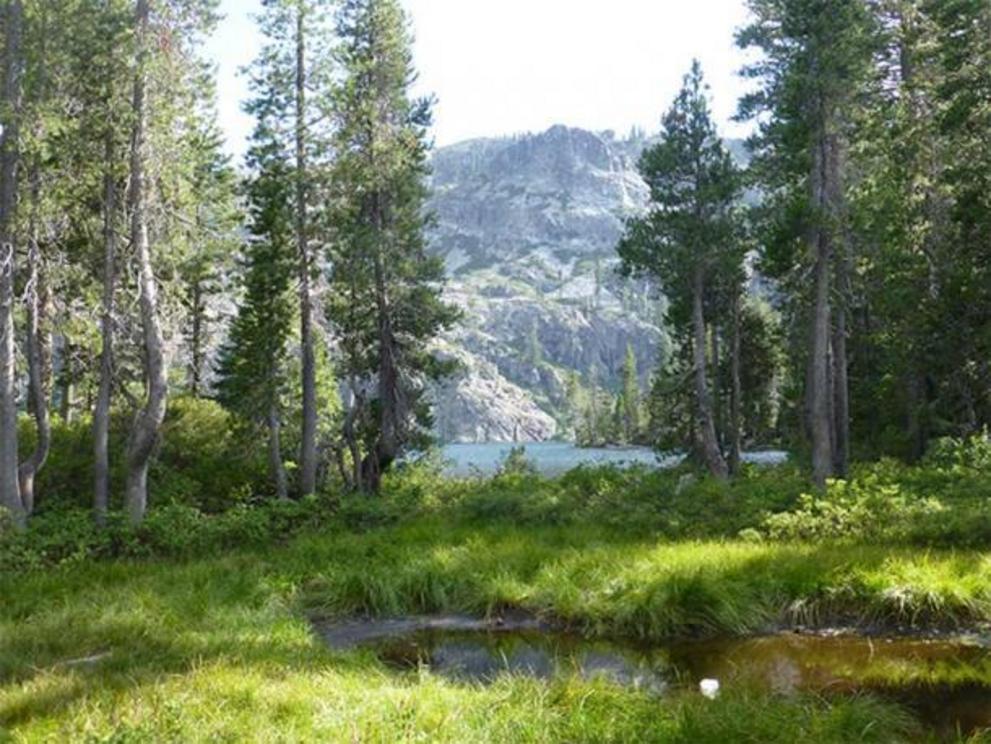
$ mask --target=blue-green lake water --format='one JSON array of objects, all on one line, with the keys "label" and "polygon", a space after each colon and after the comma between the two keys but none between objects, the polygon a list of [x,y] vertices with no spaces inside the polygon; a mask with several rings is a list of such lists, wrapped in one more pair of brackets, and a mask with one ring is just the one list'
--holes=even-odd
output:
[{"label": "blue-green lake water", "polygon": [[[653,450],[641,447],[591,448],[580,448],[569,442],[542,442],[523,445],[528,459],[545,475],[558,475],[581,465],[644,465],[654,467],[672,467],[681,462],[682,455],[660,455]],[[466,476],[476,474],[487,475],[495,472],[514,446],[510,443],[471,443],[467,444],[450,444],[442,447],[442,455],[447,464],[447,473],[456,476]],[[787,453],[776,451],[746,453],[743,459],[760,464],[779,464],[787,459]]]}]

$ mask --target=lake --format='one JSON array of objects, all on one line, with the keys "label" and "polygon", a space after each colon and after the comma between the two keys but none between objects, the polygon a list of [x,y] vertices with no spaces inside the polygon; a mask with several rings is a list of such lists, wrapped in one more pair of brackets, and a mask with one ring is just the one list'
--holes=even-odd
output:
[{"label": "lake", "polygon": [[[524,446],[527,458],[534,463],[540,473],[547,475],[558,475],[581,465],[644,465],[663,468],[674,467],[682,461],[684,455],[674,454],[661,455],[649,448],[635,447],[581,448],[572,443],[564,442],[542,442],[517,445],[510,443],[478,443],[445,445],[442,449],[442,455],[447,464],[446,474],[457,476],[466,476],[476,474],[490,475],[495,472],[514,446]],[[744,454],[744,459],[749,462],[768,465],[780,464],[787,460],[787,453],[779,451],[763,451]]]}]

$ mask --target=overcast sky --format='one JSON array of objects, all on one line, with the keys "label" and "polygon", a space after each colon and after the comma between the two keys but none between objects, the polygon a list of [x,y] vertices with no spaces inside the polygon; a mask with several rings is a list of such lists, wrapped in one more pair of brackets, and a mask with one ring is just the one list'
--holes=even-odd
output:
[{"label": "overcast sky", "polygon": [[[634,124],[650,132],[658,130],[660,117],[669,104],[693,56],[699,57],[712,90],[714,111],[721,130],[728,137],[744,133],[731,119],[742,84],[736,74],[745,58],[734,46],[733,33],[747,18],[743,0],[404,0],[413,24],[419,92],[437,95],[434,135],[439,146],[471,138],[544,130],[556,122],[596,130],[612,129],[624,135]],[[220,113],[231,153],[241,154],[252,123],[239,109],[247,87],[237,70],[252,59],[260,42],[250,16],[259,8],[259,0],[221,0],[222,11],[226,17],[208,49],[219,65]]]}]

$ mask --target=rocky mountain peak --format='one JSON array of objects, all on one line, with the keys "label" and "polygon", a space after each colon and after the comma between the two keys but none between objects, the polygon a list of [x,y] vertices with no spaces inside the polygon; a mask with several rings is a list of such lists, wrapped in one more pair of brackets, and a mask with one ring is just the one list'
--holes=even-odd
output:
[{"label": "rocky mountain peak", "polygon": [[633,346],[645,374],[653,366],[661,336],[656,305],[645,286],[622,281],[615,273],[615,248],[626,218],[644,207],[648,193],[634,166],[642,143],[617,139],[610,133],[597,133],[560,125],[538,134],[469,141],[438,150],[433,158],[433,211],[438,218],[430,242],[433,251],[444,257],[451,279],[448,296],[465,310],[465,322],[444,341],[449,353],[461,361],[464,372],[437,398],[440,435],[449,440],[507,439],[512,436],[530,440],[565,434],[560,425],[567,419],[566,383],[570,375],[614,385],[628,344]]}]

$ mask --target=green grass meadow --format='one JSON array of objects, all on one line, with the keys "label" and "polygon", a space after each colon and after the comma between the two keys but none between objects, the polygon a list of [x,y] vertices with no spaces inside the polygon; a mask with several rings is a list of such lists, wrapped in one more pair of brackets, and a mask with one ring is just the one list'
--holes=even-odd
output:
[{"label": "green grass meadow", "polygon": [[657,695],[569,675],[550,682],[506,675],[491,685],[451,681],[423,669],[403,672],[386,667],[370,650],[332,651],[313,632],[309,619],[453,612],[494,615],[511,607],[590,636],[642,641],[755,634],[779,628],[848,625],[886,629],[972,629],[991,621],[991,555],[983,546],[984,479],[969,470],[925,472],[883,464],[813,497],[795,470],[755,471],[729,485],[645,471],[582,470],[550,482],[525,471],[457,483],[413,470],[391,481],[381,498],[327,496],[293,506],[246,505],[217,514],[183,503],[159,506],[139,532],[116,525],[97,535],[81,513],[39,514],[28,532],[0,542],[0,742],[769,742],[926,741],[928,734],[909,712],[870,696],[782,696],[750,689],[729,689],[712,701],[689,689]]}]

